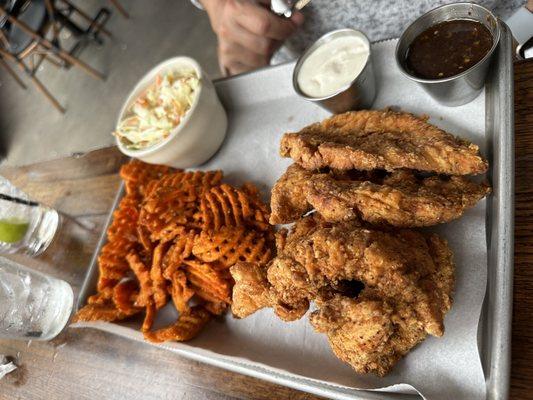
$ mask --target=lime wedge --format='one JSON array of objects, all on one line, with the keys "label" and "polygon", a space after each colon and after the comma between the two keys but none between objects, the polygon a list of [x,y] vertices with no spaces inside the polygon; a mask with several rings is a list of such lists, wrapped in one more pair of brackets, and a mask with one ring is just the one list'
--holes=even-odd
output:
[{"label": "lime wedge", "polygon": [[24,238],[29,226],[29,223],[25,221],[17,219],[2,219],[0,222],[0,241],[7,243],[14,243],[19,241]]}]

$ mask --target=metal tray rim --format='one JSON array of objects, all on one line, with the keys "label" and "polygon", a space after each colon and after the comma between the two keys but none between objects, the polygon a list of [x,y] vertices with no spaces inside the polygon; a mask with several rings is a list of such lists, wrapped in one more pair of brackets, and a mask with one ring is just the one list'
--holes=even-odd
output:
[{"label": "metal tray rim", "polygon": [[[494,191],[488,217],[497,216],[495,223],[490,224],[490,236],[497,239],[497,245],[488,247],[488,273],[487,297],[497,303],[485,302],[480,319],[485,312],[489,322],[483,325],[483,336],[489,343],[490,352],[487,359],[487,348],[480,348],[480,356],[486,358],[487,398],[491,400],[504,399],[508,398],[510,374],[510,344],[512,305],[512,297],[514,206],[514,120],[513,97],[514,93],[512,69],[512,36],[508,27],[501,20],[502,30],[502,37],[500,37],[498,67],[502,81],[496,82],[495,89],[486,89],[486,128],[495,133],[502,133],[492,142],[493,156],[493,177],[499,184],[498,190]],[[332,386],[328,388],[304,377],[299,377],[300,385],[293,377],[257,371],[235,363],[235,365],[185,351],[179,351],[163,345],[158,345],[188,358],[233,371],[321,396],[334,396],[338,399],[368,399],[370,395],[376,395],[376,399],[398,398],[413,399],[420,396],[392,392],[359,390],[355,393],[346,393]],[[106,230],[112,219],[113,213],[124,193],[124,185],[122,181],[94,253],[79,295],[77,309],[81,308],[94,288],[98,255],[106,240]],[[236,76],[217,79],[214,83],[231,80],[258,73],[266,69],[278,68],[292,62],[266,67]],[[489,118],[496,111],[505,118],[495,121]],[[507,92],[499,90],[503,84],[507,88]],[[497,131],[496,123],[502,124]],[[510,58],[503,57],[507,52]],[[306,387],[302,388],[302,382]]]}]

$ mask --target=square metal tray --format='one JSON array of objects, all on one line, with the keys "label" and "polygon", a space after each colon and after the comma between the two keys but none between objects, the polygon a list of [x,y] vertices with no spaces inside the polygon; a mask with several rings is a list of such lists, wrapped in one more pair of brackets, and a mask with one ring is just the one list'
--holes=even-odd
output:
[{"label": "square metal tray", "polygon": [[[487,387],[487,400],[505,399],[508,397],[510,373],[513,268],[514,200],[514,107],[512,41],[512,36],[507,26],[502,22],[502,35],[487,81],[485,91],[485,124],[487,143],[486,155],[491,166],[488,176],[493,188],[492,196],[488,197],[487,208],[486,229],[488,250],[488,283],[478,330],[478,341]],[[353,391],[345,392],[333,386],[329,387],[308,381],[299,382],[267,371],[244,367],[236,363],[226,362],[222,363],[205,355],[200,355],[173,350],[183,356],[234,371],[298,389],[322,396],[351,399],[417,399],[418,395],[361,391],[354,395]],[[117,206],[124,193],[124,188],[122,184],[113,205],[103,233],[96,248],[78,299],[77,308],[86,304],[87,297],[94,293],[98,274],[97,258],[101,248],[106,242],[105,232],[112,219],[112,212]],[[231,88],[232,83],[246,77],[254,76],[260,79],[265,70],[264,69],[239,76],[218,80],[214,82],[223,103],[227,108],[232,98]],[[292,67],[293,63],[265,68],[269,70],[283,71],[284,76]],[[273,99],[276,95],[276,90],[261,83],[266,92],[262,95]]]}]

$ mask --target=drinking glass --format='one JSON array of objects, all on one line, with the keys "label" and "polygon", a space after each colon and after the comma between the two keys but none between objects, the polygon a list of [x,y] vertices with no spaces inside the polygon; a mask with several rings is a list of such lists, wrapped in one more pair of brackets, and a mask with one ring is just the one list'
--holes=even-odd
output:
[{"label": "drinking glass", "polygon": [[60,222],[60,217],[57,211],[43,205],[30,201],[25,193],[16,188],[4,177],[0,176],[0,254],[23,253],[32,256],[36,256],[43,252],[51,242],[56,232]]},{"label": "drinking glass", "polygon": [[61,280],[50,277],[4,258],[0,257],[0,338],[35,340],[50,340],[59,334],[66,325],[70,317],[73,306],[73,291],[69,284]]}]

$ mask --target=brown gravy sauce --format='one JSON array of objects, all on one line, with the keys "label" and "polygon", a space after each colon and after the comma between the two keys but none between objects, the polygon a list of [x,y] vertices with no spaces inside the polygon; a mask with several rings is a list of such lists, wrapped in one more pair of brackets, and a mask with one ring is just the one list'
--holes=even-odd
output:
[{"label": "brown gravy sauce", "polygon": [[411,74],[420,78],[429,79],[441,79],[456,75],[474,66],[488,53],[492,46],[493,40],[491,33],[483,24],[470,20],[451,20],[434,25],[417,36],[409,47],[406,58],[405,65]]}]

